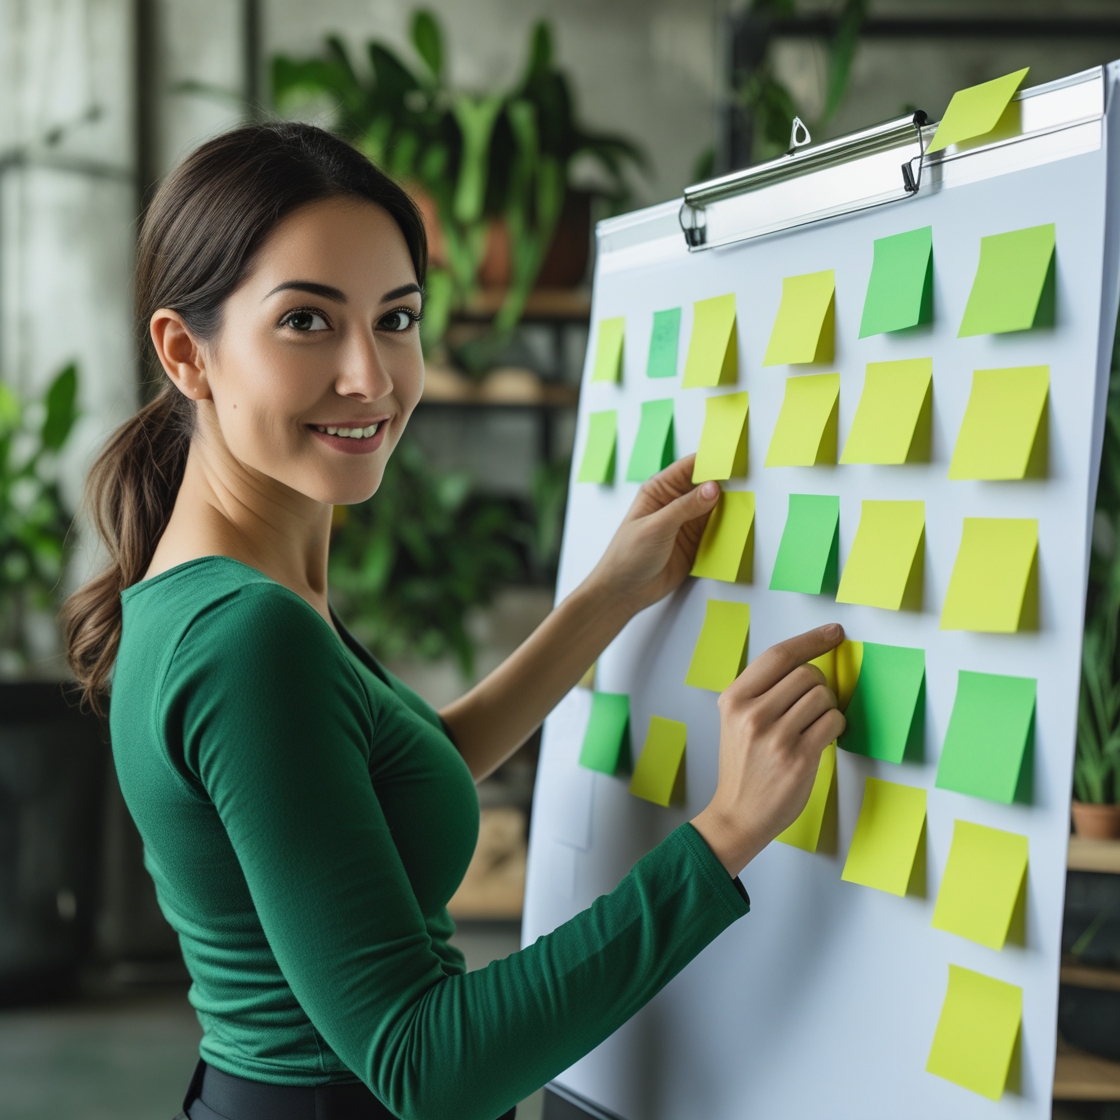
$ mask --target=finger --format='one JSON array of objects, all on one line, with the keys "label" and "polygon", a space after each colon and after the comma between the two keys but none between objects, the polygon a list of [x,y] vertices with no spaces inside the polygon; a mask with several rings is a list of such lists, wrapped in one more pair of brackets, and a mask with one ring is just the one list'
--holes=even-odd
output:
[{"label": "finger", "polygon": [[834,648],[844,639],[844,630],[839,624],[831,623],[788,639],[769,648],[749,665],[731,686],[739,697],[750,698],[762,695],[795,669]]},{"label": "finger", "polygon": [[[805,696],[818,687],[827,687],[825,677],[816,666],[806,664],[797,667],[760,697],[754,698],[753,703],[757,705],[760,717],[768,722],[778,722]],[[804,728],[798,727],[799,732]]]},{"label": "finger", "polygon": [[805,693],[791,706],[778,722],[801,735],[828,711],[838,707],[837,699],[830,689],[823,685],[818,685]]},{"label": "finger", "polygon": [[846,728],[846,717],[836,708],[832,708],[821,715],[818,719],[802,732],[800,741],[803,748],[815,750],[818,755],[832,742],[840,737]]},{"label": "finger", "polygon": [[651,526],[672,536],[685,524],[710,513],[715,508],[721,492],[717,482],[707,481],[674,500],[654,514],[649,519]]},{"label": "finger", "polygon": [[694,453],[677,460],[645,482],[640,489],[630,511],[631,517],[644,516],[659,510],[681,496],[691,492],[694,488],[692,481],[695,458]]}]

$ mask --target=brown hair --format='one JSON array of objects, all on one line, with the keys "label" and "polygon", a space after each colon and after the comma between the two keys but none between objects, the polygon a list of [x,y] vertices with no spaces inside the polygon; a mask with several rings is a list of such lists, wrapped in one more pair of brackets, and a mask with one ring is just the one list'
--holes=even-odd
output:
[{"label": "brown hair", "polygon": [[[381,206],[401,228],[420,284],[424,284],[428,251],[421,215],[405,191],[348,144],[317,127],[294,123],[269,123],[240,128],[215,138],[192,152],[163,182],[143,219],[137,250],[135,301],[138,327],[146,339],[153,312],[165,307],[178,312],[196,337],[209,341],[220,331],[224,303],[249,272],[256,252],[279,222],[302,205],[332,197],[354,196]],[[68,598],[61,614],[69,664],[81,687],[82,701],[101,711],[121,637],[121,591],[142,579],[170,517],[183,476],[194,423],[194,404],[164,378],[155,397],[114,433],[88,475],[85,499],[93,525],[109,551],[110,566]]]}]

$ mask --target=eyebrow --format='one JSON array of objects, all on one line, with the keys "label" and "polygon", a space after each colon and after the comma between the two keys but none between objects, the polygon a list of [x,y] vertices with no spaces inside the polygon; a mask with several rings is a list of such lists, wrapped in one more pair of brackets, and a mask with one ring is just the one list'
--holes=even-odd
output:
[{"label": "eyebrow", "polygon": [[[303,291],[343,304],[347,302],[347,297],[341,290],[331,286],[308,280],[291,280],[280,284],[266,295],[265,300],[281,291],[292,290]],[[381,302],[387,302],[411,294],[421,292],[420,286],[413,282],[395,288],[385,293],[381,298]]]}]

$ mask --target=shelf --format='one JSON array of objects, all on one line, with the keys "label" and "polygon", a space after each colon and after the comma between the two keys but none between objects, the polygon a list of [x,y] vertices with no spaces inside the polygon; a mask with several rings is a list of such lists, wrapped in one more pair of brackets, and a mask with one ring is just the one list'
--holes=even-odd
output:
[{"label": "shelf", "polygon": [[1120,874],[1120,840],[1096,840],[1074,835],[1070,837],[1067,864],[1070,870]]},{"label": "shelf", "polygon": [[1120,991],[1120,969],[1092,966],[1081,964],[1070,958],[1066,958],[1061,965],[1060,978],[1062,983],[1084,988],[1104,990]]},{"label": "shelf", "polygon": [[1063,1048],[1057,1053],[1053,1096],[1055,1100],[1074,1101],[1120,1101],[1120,1063],[1081,1052]]},{"label": "shelf", "polygon": [[[585,289],[555,289],[539,288],[530,293],[521,317],[523,321],[585,322],[589,320],[591,305],[590,292]],[[461,319],[485,320],[494,317],[506,296],[506,289],[483,289],[455,317]]]},{"label": "shelf", "polygon": [[513,408],[573,408],[578,405],[579,389],[575,386],[544,381],[530,370],[513,367],[493,370],[481,383],[473,382],[454,369],[443,366],[428,366],[426,374],[422,405]]}]

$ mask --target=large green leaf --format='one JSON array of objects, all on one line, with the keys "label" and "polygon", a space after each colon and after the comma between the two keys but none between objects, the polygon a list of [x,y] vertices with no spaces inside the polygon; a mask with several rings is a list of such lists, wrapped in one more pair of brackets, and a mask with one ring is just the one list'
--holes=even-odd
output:
[{"label": "large green leaf", "polygon": [[42,445],[50,451],[59,452],[66,442],[77,418],[77,395],[78,383],[76,367],[72,362],[57,375],[48,390],[46,400],[46,414],[41,433]]},{"label": "large green leaf", "polygon": [[416,50],[427,66],[435,82],[439,83],[443,80],[444,56],[442,32],[438,21],[433,12],[427,9],[420,9],[414,12],[411,29],[411,39]]}]

